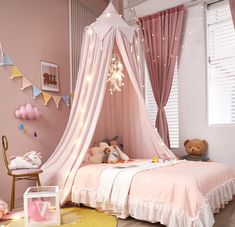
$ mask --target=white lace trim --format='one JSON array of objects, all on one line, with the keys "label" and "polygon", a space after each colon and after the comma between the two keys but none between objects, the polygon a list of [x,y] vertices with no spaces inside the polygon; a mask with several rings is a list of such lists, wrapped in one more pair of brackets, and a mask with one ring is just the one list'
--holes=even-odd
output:
[{"label": "white lace trim", "polygon": [[115,204],[101,203],[96,203],[96,191],[90,191],[86,189],[73,189],[72,194],[72,202],[78,203],[82,203],[88,206],[101,210],[106,211],[115,215],[120,218],[127,218],[129,215],[137,219],[152,222],[152,223],[159,222],[169,227],[210,227],[214,225],[214,220],[213,213],[219,212],[219,209],[225,207],[223,206],[233,199],[233,195],[235,195],[235,178],[223,184],[218,186],[212,190],[206,195],[206,199],[204,205],[199,209],[198,213],[195,217],[191,217],[185,212],[181,210],[176,209],[172,204],[161,203],[154,201],[145,201],[141,199],[134,197],[129,197],[128,202],[128,206],[126,205],[121,211]]}]

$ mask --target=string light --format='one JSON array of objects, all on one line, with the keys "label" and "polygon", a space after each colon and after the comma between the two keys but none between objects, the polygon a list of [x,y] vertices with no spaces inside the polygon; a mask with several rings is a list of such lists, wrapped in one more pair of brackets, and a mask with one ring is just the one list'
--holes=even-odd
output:
[{"label": "string light", "polygon": [[107,14],[106,12],[106,17],[110,17],[111,15],[111,13],[109,11]]},{"label": "string light", "polygon": [[80,145],[81,139],[79,137],[76,141],[76,144],[77,146]]},{"label": "string light", "polygon": [[86,81],[89,83],[91,80],[91,75],[89,75],[86,77]]},{"label": "string light", "polygon": [[118,55],[114,54],[113,53],[110,67],[110,71],[108,75],[108,79],[107,82],[110,82],[110,93],[113,94],[113,92],[117,91],[121,91],[121,87],[125,86],[124,85],[123,78],[125,77],[123,73],[123,66]]},{"label": "string light", "polygon": [[94,34],[93,33],[92,29],[88,29],[88,34],[90,35]]},{"label": "string light", "polygon": [[85,107],[83,107],[81,111],[82,114],[86,113],[85,112]]}]

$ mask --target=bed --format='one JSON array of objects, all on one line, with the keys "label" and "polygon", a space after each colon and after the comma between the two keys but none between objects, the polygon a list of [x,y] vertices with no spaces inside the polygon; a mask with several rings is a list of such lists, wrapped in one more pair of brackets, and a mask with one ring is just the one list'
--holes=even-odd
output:
[{"label": "bed", "polygon": [[83,204],[100,210],[105,211],[124,219],[131,216],[139,220],[145,220],[153,223],[157,222],[170,227],[211,227],[214,223],[213,213],[219,212],[219,209],[232,200],[235,193],[235,173],[233,169],[225,165],[213,162],[202,162],[180,161],[171,165],[163,165],[158,168],[152,168],[136,173],[131,180],[131,184],[128,190],[128,196],[124,206],[120,208],[116,204],[106,200],[100,201],[97,199],[102,175],[106,170],[106,174],[113,169],[125,168],[145,162],[150,162],[150,160],[134,160],[128,163],[108,164],[104,163],[100,164],[85,164],[81,166],[77,172],[73,185],[71,193],[71,201],[79,204]]}]

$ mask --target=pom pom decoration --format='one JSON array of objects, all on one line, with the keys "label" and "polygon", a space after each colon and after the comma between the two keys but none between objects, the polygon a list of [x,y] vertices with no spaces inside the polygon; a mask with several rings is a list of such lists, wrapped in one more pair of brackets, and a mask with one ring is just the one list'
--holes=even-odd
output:
[{"label": "pom pom decoration", "polygon": [[32,105],[28,103],[24,106],[21,106],[20,108],[15,111],[15,116],[16,118],[25,120],[28,119],[28,120],[39,119],[40,115],[40,113],[37,108],[32,106]]}]

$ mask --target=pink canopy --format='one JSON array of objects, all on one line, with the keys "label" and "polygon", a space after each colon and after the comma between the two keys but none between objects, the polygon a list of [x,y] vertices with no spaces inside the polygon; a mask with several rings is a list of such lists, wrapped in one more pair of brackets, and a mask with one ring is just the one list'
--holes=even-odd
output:
[{"label": "pink canopy", "polygon": [[[63,203],[70,199],[70,193],[76,173],[84,159],[88,149],[92,142],[118,135],[123,145],[123,150],[132,158],[151,158],[156,154],[159,158],[168,159],[176,159],[176,157],[163,142],[153,124],[149,119],[141,90],[143,84],[139,61],[140,57],[139,48],[139,38],[138,31],[128,25],[119,15],[111,3],[96,21],[85,29],[82,47],[79,71],[70,117],[65,131],[63,136],[55,151],[46,163],[42,166],[43,172],[41,179],[43,185],[59,185],[62,194],[61,201]],[[125,84],[121,92],[116,92],[112,95],[110,94],[107,81],[109,71],[113,52],[119,54],[125,66]]]}]

